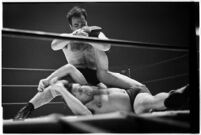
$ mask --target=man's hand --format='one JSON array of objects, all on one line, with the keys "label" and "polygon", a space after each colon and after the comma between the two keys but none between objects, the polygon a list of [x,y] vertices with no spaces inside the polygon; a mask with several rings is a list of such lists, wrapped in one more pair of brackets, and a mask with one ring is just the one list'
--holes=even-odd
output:
[{"label": "man's hand", "polygon": [[38,86],[37,90],[40,92],[42,92],[45,88],[49,86],[50,84],[48,80],[49,79],[41,79]]},{"label": "man's hand", "polygon": [[75,31],[71,34],[73,35],[80,36],[88,37],[88,33],[86,32],[82,29],[79,29]]}]

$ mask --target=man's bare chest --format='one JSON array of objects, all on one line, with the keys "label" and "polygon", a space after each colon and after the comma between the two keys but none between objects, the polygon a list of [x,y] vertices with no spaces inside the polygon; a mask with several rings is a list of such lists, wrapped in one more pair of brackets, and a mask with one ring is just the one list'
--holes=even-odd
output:
[{"label": "man's bare chest", "polygon": [[93,47],[87,43],[74,42],[68,45],[68,50],[72,52],[83,51],[89,52],[93,51]]}]

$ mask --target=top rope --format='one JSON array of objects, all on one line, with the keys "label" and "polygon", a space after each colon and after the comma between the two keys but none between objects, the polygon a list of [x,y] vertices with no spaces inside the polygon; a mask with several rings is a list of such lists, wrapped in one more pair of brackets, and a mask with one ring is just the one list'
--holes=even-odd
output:
[{"label": "top rope", "polygon": [[189,48],[188,47],[184,47],[168,45],[162,44],[148,43],[129,41],[125,40],[109,39],[101,39],[90,37],[82,37],[72,36],[60,35],[57,33],[44,32],[40,31],[27,30],[15,29],[7,28],[3,28],[2,31],[3,36],[18,37],[26,37],[35,38],[43,40],[49,39],[50,40],[55,39],[72,40],[89,42],[104,43],[108,43],[113,45],[111,46],[123,47],[136,48],[155,49],[166,50],[173,51],[188,52],[189,50]]}]

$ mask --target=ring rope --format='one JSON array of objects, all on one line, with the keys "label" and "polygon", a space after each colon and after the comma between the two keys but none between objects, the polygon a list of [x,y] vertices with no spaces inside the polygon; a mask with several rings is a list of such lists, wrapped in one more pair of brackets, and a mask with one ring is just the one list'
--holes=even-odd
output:
[{"label": "ring rope", "polygon": [[[169,76],[157,79],[145,81],[141,82],[143,83],[148,83],[160,81],[164,80],[171,79],[184,76],[188,76],[188,73],[183,73],[185,74],[179,74],[171,76]],[[37,85],[2,85],[2,87],[31,87],[35,88],[39,86]]]},{"label": "ring rope", "polygon": [[141,82],[143,83],[149,83],[161,81],[175,78],[186,76],[188,76],[188,73],[183,73],[185,74],[180,74],[172,76],[170,76],[162,78],[151,80]]},{"label": "ring rope", "polygon": [[28,87],[32,88],[30,87],[35,88],[39,86],[37,85],[14,85],[4,84],[6,85],[2,85],[2,87],[16,87],[14,88],[21,87],[19,88],[24,87]]},{"label": "ring rope", "polygon": [[21,68],[7,67],[2,67],[3,70],[16,70],[29,71],[54,71],[57,69],[46,69],[32,68]]},{"label": "ring rope", "polygon": [[[15,70],[28,71],[54,71],[58,69],[48,69],[34,68],[23,68],[9,67],[2,67],[3,70]],[[124,66],[120,66],[122,67],[118,66],[118,67],[111,66],[109,67],[113,69],[114,68],[115,69],[128,68],[126,65]]]},{"label": "ring rope", "polygon": [[[128,66],[125,65],[124,67],[123,65],[122,68],[126,68],[126,69],[131,70],[132,67],[135,71],[137,70],[141,70],[145,68],[148,68],[153,67],[157,65],[158,65],[172,61],[174,61],[182,58],[187,56],[187,54],[186,54],[176,57],[168,59],[154,63],[148,65],[140,66],[136,66],[138,67],[130,65]],[[57,70],[55,69],[48,69],[32,68],[23,68],[7,67],[2,67],[3,70],[15,70],[30,71],[44,71],[51,72]],[[112,67],[112,66],[109,68],[114,69],[112,68],[116,69],[121,68],[121,67],[117,66],[119,67]]]},{"label": "ring rope", "polygon": [[70,40],[83,41],[101,43],[108,43],[114,45],[112,46],[121,47],[129,47],[152,49],[168,50],[173,51],[188,52],[188,47],[175,46],[171,46],[163,44],[151,43],[136,42],[123,40],[111,39],[101,39],[90,37],[84,37],[72,36],[60,35],[57,33],[44,32],[40,31],[26,30],[17,29],[7,28],[3,28],[2,31],[3,36],[7,35],[15,37],[19,36],[24,37],[36,38],[39,39],[44,40],[48,39],[50,40],[57,39],[61,39],[66,40],[66,39]]},{"label": "ring rope", "polygon": [[[10,103],[2,103],[3,106],[8,105],[24,105],[28,103],[26,102],[14,102],[16,103],[12,102]],[[64,102],[50,102],[47,104],[64,104]]]},{"label": "ring rope", "polygon": [[166,63],[180,59],[187,56],[187,54],[183,54],[185,55],[180,55],[180,56],[168,59],[164,60],[154,63],[147,65],[142,66],[138,66],[134,68],[135,72],[137,70],[141,70],[147,68],[153,67],[161,64]]}]

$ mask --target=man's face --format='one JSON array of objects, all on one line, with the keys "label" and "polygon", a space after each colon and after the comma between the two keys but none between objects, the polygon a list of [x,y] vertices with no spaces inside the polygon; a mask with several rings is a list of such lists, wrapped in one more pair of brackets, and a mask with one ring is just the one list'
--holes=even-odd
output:
[{"label": "man's face", "polygon": [[83,103],[89,102],[89,101],[93,99],[93,97],[92,93],[93,89],[89,86],[80,86],[79,84],[75,84],[73,85],[72,94]]},{"label": "man's face", "polygon": [[83,27],[83,26],[87,26],[87,22],[84,16],[82,15],[79,17],[72,17],[72,24],[70,26],[71,30],[74,31]]}]

